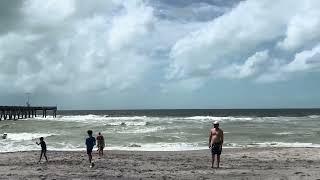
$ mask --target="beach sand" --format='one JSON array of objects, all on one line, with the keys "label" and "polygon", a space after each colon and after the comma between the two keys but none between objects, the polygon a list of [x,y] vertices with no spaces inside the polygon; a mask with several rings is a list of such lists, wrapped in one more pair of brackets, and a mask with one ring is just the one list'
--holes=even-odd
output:
[{"label": "beach sand", "polygon": [[94,157],[95,167],[91,168],[87,160],[87,156],[85,152],[73,152],[49,151],[47,155],[49,159],[49,163],[43,162],[37,165],[38,158],[40,151],[5,153],[0,153],[0,179],[228,179],[232,180],[243,179],[276,179],[280,180],[291,179],[320,179],[320,148],[232,148],[228,149],[226,147],[223,151],[220,169],[212,169],[209,150],[171,152],[114,151],[105,151],[105,156],[99,160],[96,152],[94,152]]}]

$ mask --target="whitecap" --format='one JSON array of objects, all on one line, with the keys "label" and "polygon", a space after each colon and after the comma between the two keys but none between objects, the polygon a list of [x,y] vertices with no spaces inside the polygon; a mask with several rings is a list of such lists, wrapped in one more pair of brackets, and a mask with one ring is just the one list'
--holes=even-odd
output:
[{"label": "whitecap", "polygon": [[302,143],[296,142],[292,143],[284,142],[261,142],[259,143],[251,143],[246,146],[249,147],[320,147],[320,144],[308,143]]},{"label": "whitecap", "polygon": [[277,133],[273,133],[271,134],[280,135],[291,135],[295,133],[291,132],[279,132]]},{"label": "whitecap", "polygon": [[309,115],[308,117],[312,119],[316,119],[320,118],[320,115]]},{"label": "whitecap", "polygon": [[140,146],[142,147],[136,147],[118,146],[111,146],[105,148],[108,150],[120,150],[139,151],[181,151],[196,150],[200,150],[207,149],[209,148],[205,146],[201,146],[197,143],[185,143],[179,142],[181,143],[161,143],[143,144],[135,144]]},{"label": "whitecap", "polygon": [[160,131],[166,129],[163,127],[159,127],[159,126],[157,127],[142,128],[136,129],[129,129],[125,131],[120,131],[117,133],[125,134],[129,133],[138,134],[148,133]]},{"label": "whitecap", "polygon": [[41,120],[48,121],[56,121],[71,122],[90,123],[108,122],[117,121],[122,121],[120,122],[127,121],[136,121],[138,120],[143,121],[148,119],[148,117],[146,116],[131,116],[121,117],[123,116],[117,117],[110,117],[110,116],[87,114],[89,115],[82,115],[64,116],[59,116],[55,118],[51,117],[47,117],[45,118],[41,117],[37,117],[29,119],[24,119],[27,120],[36,120],[43,121]]},{"label": "whitecap", "polygon": [[37,139],[41,137],[48,137],[56,134],[42,133],[7,133],[7,140],[16,141],[22,141],[33,140]]},{"label": "whitecap", "polygon": [[119,121],[117,122],[111,122],[103,124],[106,126],[146,126],[147,124],[147,122],[132,121],[124,122]]},{"label": "whitecap", "polygon": [[191,120],[199,122],[207,123],[210,122],[210,123],[214,121],[229,122],[238,122],[255,121],[261,121],[260,119],[252,117],[242,117],[226,116],[222,117],[210,116],[194,116],[190,117],[186,117],[182,119],[187,120]]}]

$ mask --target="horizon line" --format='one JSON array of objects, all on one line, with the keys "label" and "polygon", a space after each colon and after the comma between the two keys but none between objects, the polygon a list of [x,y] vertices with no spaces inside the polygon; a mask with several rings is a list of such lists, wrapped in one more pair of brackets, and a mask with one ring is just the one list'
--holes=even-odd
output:
[{"label": "horizon line", "polygon": [[305,107],[301,108],[295,107],[292,107],[288,108],[146,108],[128,109],[58,109],[58,111],[136,111],[153,110],[320,110],[320,107]]}]

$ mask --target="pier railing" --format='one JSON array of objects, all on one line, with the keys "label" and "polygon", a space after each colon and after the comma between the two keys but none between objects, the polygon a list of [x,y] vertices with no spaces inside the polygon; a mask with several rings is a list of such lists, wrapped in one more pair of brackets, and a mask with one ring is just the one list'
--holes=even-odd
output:
[{"label": "pier railing", "polygon": [[37,112],[40,111],[42,112],[42,117],[47,117],[47,111],[52,111],[52,116],[55,117],[56,117],[57,110],[57,106],[0,106],[0,121],[3,120],[13,120],[30,118],[37,117]]}]

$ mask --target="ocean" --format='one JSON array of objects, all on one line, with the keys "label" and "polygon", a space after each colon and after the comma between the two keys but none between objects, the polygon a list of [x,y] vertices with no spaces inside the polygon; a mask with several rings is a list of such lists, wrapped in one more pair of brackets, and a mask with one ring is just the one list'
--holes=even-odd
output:
[{"label": "ocean", "polygon": [[320,109],[213,109],[191,109],[189,110],[79,110],[59,111],[56,119],[49,116],[46,118],[39,117],[14,121],[0,121],[0,134],[7,133],[7,139],[0,139],[0,152],[10,152],[21,151],[38,150],[41,148],[36,143],[39,137],[44,137],[47,144],[48,150],[84,150],[85,146],[84,141],[87,136],[86,131],[90,129],[96,134],[100,131],[105,138],[107,150],[127,150],[150,151],[170,151],[191,150],[208,149],[208,139],[209,131],[212,126],[212,122],[216,120],[220,122],[220,126],[224,131],[225,141],[224,148],[245,147],[320,147]]}]

